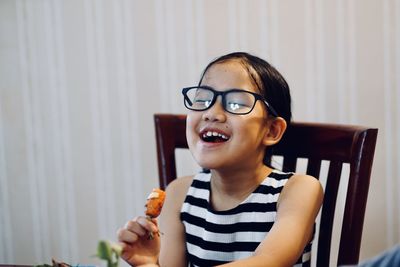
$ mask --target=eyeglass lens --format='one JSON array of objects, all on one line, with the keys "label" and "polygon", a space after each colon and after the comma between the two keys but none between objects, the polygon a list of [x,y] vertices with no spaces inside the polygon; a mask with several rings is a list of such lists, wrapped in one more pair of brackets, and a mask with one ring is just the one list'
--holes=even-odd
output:
[{"label": "eyeglass lens", "polygon": [[[252,110],[256,100],[254,96],[250,93],[242,91],[227,91],[223,96],[222,103],[225,110],[232,113],[239,114],[244,114],[248,113]],[[213,91],[209,89],[203,88],[191,88],[186,92],[186,96],[187,96],[191,103],[185,100],[185,105],[189,108],[195,110],[204,110],[209,108],[212,104],[216,102],[216,98],[217,94]]]}]

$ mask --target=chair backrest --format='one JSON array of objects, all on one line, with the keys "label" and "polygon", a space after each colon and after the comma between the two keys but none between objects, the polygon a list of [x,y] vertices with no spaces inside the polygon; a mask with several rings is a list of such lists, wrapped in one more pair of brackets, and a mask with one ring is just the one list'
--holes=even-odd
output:
[{"label": "chair backrest", "polygon": [[[293,122],[287,130],[283,138],[274,148],[274,155],[283,156],[282,171],[295,171],[298,158],[307,158],[307,174],[319,178],[322,160],[330,161],[326,183],[320,223],[316,226],[320,229],[317,247],[317,266],[329,266],[332,233],[336,202],[343,163],[349,163],[350,171],[345,202],[337,263],[337,265],[358,264],[364,217],[370,180],[371,171],[377,135],[378,130],[364,127],[315,123],[307,123]],[[160,185],[164,189],[176,176],[175,148],[187,148],[186,133],[186,116],[170,114],[154,114],[156,134]]]}]

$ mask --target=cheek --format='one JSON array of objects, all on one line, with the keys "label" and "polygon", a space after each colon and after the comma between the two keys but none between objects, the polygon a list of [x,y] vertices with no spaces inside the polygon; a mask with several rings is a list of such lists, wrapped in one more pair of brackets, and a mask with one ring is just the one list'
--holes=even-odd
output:
[{"label": "cheek", "polygon": [[198,117],[196,113],[190,113],[187,115],[186,124],[186,137],[189,145],[189,147],[191,142],[197,133],[196,132],[196,127],[198,123]]},{"label": "cheek", "polygon": [[249,120],[249,123],[237,128],[238,129],[237,133],[243,142],[256,142],[256,143],[260,142],[260,139],[262,139],[265,129],[262,124],[264,120],[260,119],[252,119],[254,120]]}]

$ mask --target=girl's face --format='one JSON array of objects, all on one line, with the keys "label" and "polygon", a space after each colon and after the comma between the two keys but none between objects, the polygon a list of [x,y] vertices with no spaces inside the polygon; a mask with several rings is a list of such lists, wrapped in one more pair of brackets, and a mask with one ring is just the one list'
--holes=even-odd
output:
[{"label": "girl's face", "polygon": [[[255,107],[249,114],[243,115],[237,115],[226,112],[223,108],[221,101],[221,96],[218,96],[216,103],[211,107],[204,111],[189,111],[187,118],[187,127],[186,131],[189,148],[195,159],[201,167],[209,169],[220,169],[242,167],[254,167],[258,164],[262,163],[265,149],[265,136],[268,130],[266,122],[267,112],[261,101],[257,101]],[[260,93],[243,65],[238,61],[231,60],[226,62],[216,64],[210,67],[204,76],[201,85],[209,86],[218,91],[226,91],[230,89],[241,89],[257,93]],[[216,136],[210,138],[209,135]]]}]

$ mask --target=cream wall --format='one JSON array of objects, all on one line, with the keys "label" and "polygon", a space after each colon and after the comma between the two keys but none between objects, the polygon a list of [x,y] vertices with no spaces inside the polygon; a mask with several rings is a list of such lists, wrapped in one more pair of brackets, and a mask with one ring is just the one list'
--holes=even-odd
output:
[{"label": "cream wall", "polygon": [[[151,188],[157,186],[157,165],[152,115],[159,112],[183,113],[180,87],[195,85],[203,67],[212,59],[224,53],[239,50],[249,51],[267,59],[282,72],[291,86],[295,120],[358,124],[379,128],[379,133],[363,235],[361,258],[368,258],[398,242],[400,238],[400,168],[400,106],[396,105],[400,100],[400,0],[301,0],[296,1],[282,0],[169,1],[33,0],[0,0],[0,262],[21,264],[50,262],[51,257],[73,263],[98,263],[91,257],[99,239],[115,239],[115,231],[128,219],[143,212],[144,200]],[[197,169],[186,153],[179,152],[179,174],[187,174]]]}]

